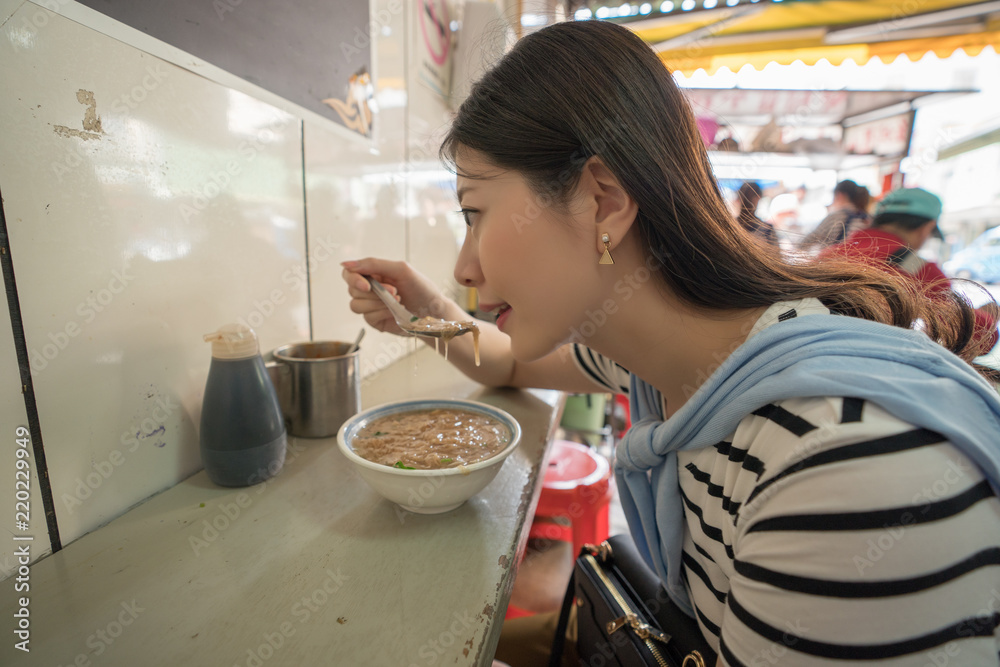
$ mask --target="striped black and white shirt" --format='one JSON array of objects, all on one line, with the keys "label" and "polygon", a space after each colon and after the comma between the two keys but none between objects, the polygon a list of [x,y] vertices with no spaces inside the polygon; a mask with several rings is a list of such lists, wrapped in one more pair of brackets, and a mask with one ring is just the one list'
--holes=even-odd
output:
[{"label": "striped black and white shirt", "polygon": [[[703,633],[728,666],[866,664],[919,666],[1000,665],[1000,502],[973,462],[937,434],[900,421],[874,404],[853,397],[794,398],[768,405],[745,417],[731,436],[712,447],[678,452],[679,480],[685,509],[684,578]],[[605,391],[620,392],[628,390],[628,371],[613,362],[579,346],[574,352],[578,365]],[[818,300],[777,303],[763,314],[749,335],[798,315],[827,311]]]}]

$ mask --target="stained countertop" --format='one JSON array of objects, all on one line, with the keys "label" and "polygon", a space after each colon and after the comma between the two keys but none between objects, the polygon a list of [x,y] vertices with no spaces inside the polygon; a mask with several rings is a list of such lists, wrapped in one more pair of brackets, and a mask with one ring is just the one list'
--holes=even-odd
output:
[{"label": "stained countertop", "polygon": [[270,481],[240,489],[217,488],[201,471],[30,567],[31,653],[15,650],[10,621],[19,604],[10,578],[0,592],[0,614],[7,618],[8,638],[0,644],[0,665],[105,665],[259,667],[268,665],[405,667],[427,665],[490,665],[522,548],[527,538],[526,520],[534,513],[547,447],[558,424],[565,395],[554,391],[486,388],[469,380],[428,348],[403,359],[362,383],[363,408],[406,398],[443,397],[479,400],[510,412],[522,426],[522,442],[486,489],[455,510],[437,516],[408,513],[372,491],[338,450],[335,439],[290,438],[284,471]]}]

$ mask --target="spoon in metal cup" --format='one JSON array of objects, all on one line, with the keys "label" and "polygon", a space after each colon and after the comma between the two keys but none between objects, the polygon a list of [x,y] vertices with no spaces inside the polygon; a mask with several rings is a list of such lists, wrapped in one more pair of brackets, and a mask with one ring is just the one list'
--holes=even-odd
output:
[{"label": "spoon in metal cup", "polygon": [[372,291],[381,299],[393,316],[398,326],[405,332],[411,335],[416,335],[447,340],[466,333],[473,332],[478,335],[478,326],[472,322],[459,322],[430,317],[419,318],[398,302],[390,292],[378,281],[370,276],[362,275],[372,287]]},{"label": "spoon in metal cup", "polygon": [[350,354],[356,351],[360,346],[360,344],[365,335],[366,331],[363,327],[359,332],[359,333],[355,340],[348,349],[346,354]]}]

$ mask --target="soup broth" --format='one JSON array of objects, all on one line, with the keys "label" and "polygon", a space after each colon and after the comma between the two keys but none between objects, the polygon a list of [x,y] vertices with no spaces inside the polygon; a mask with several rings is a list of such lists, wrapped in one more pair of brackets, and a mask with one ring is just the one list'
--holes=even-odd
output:
[{"label": "soup broth", "polygon": [[458,409],[444,408],[394,414],[374,420],[358,432],[352,439],[353,450],[360,456],[368,460],[388,466],[409,469],[438,469],[458,467],[487,459],[499,453],[509,444],[511,435],[507,427],[500,421],[479,413]]}]

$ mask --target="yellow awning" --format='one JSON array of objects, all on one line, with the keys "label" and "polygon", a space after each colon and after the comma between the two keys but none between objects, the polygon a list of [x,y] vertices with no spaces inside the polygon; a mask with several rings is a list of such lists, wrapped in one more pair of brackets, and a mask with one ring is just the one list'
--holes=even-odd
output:
[{"label": "yellow awning", "polygon": [[960,48],[969,55],[977,55],[986,45],[1000,46],[1000,30],[991,32],[938,38],[928,38],[871,44],[831,45],[818,45],[776,49],[761,45],[763,49],[758,51],[746,49],[738,53],[706,53],[693,57],[686,54],[679,57],[671,53],[660,54],[670,71],[677,70],[689,75],[700,68],[711,74],[724,66],[735,72],[748,64],[759,70],[772,62],[785,65],[801,60],[805,65],[813,65],[823,58],[835,65],[839,65],[849,58],[861,66],[875,56],[884,62],[893,60],[901,54],[914,62],[930,51],[941,57],[947,57]]},{"label": "yellow awning", "polygon": [[723,66],[736,71],[748,64],[759,70],[769,63],[790,64],[798,60],[811,66],[823,58],[836,65],[850,59],[860,65],[875,57],[889,62],[901,54],[914,61],[931,51],[943,58],[960,49],[971,55],[977,54],[986,46],[1000,47],[1000,3],[993,0],[970,2],[966,0],[790,0],[778,3],[750,3],[744,0],[735,6],[686,12],[678,11],[620,22],[629,27],[660,52],[660,56],[669,68],[689,75],[699,68],[713,73]]}]

